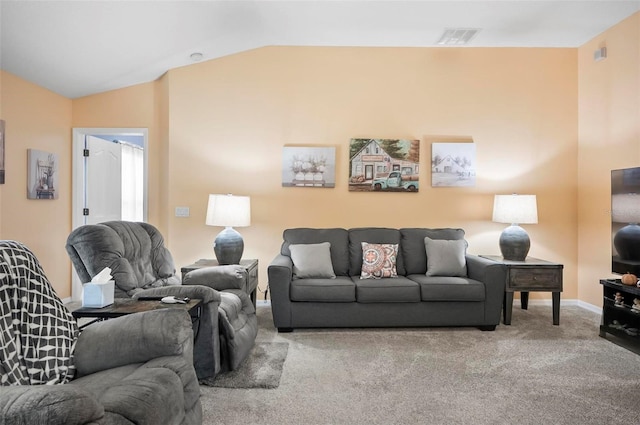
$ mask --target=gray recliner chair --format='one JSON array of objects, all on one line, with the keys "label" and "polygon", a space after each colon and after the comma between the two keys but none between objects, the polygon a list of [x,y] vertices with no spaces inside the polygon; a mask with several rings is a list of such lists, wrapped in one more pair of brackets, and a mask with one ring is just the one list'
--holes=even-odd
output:
[{"label": "gray recliner chair", "polygon": [[135,298],[173,295],[184,297],[204,299],[205,305],[199,323],[193,325],[197,333],[194,344],[194,362],[199,379],[211,377],[222,371],[236,369],[248,355],[254,344],[258,329],[255,310],[248,295],[240,289],[246,280],[246,269],[237,265],[202,268],[188,273],[184,278],[184,285],[176,274],[173,258],[165,246],[163,237],[153,225],[146,223],[119,221],[112,221],[93,225],[86,225],[73,230],[67,239],[66,248],[76,271],[82,282],[87,282],[106,267],[111,268],[115,284],[115,298]]},{"label": "gray recliner chair", "polygon": [[134,314],[90,325],[79,332],[77,323],[50,285],[35,255],[24,245],[14,241],[0,241],[0,391],[0,424],[34,424],[68,425],[77,424],[135,424],[197,425],[202,423],[202,411],[199,385],[193,365],[193,335],[190,317],[184,310],[166,309]]}]

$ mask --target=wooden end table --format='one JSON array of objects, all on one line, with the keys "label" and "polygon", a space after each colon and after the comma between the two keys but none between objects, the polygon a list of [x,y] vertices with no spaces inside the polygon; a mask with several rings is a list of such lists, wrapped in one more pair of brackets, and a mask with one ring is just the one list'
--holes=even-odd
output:
[{"label": "wooden end table", "polygon": [[502,256],[488,255],[479,255],[481,257],[504,264],[507,268],[507,275],[503,308],[503,322],[506,326],[511,324],[513,297],[514,292],[521,292],[521,308],[526,310],[528,307],[528,300],[529,292],[552,292],[553,320],[553,325],[559,325],[560,305],[560,295],[563,289],[563,265],[558,263],[551,262],[531,257],[527,257],[524,261],[518,261],[504,260]]},{"label": "wooden end table", "polygon": [[[245,285],[246,290],[252,301],[255,309],[257,302],[258,272],[258,259],[244,259],[240,261],[240,266],[243,266],[247,271],[247,281]],[[198,259],[195,263],[181,267],[181,272],[183,281],[186,274],[191,271],[206,267],[216,267],[220,265],[216,259]]]},{"label": "wooden end table", "polygon": [[188,302],[184,304],[179,303],[173,304],[162,303],[159,298],[155,299],[136,300],[126,298],[114,299],[114,304],[101,308],[82,307],[71,312],[75,319],[84,318],[93,318],[96,319],[79,327],[81,329],[93,323],[130,314],[168,308],[178,308],[187,311],[191,316],[194,323],[200,319],[202,307],[202,300],[198,299],[192,299]]}]

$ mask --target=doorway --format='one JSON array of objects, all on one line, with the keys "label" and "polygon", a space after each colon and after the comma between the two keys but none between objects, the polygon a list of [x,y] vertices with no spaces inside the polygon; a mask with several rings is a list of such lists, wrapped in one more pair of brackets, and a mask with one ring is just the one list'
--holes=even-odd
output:
[{"label": "doorway", "polygon": [[[73,128],[72,151],[72,229],[88,224],[94,224],[111,220],[147,221],[147,166],[148,128]],[[82,295],[82,283],[72,269],[72,300],[80,300]]]}]

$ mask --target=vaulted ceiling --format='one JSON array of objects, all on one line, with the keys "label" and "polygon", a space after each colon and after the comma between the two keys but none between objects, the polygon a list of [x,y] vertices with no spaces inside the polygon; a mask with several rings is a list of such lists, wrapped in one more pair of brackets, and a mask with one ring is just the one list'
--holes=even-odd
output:
[{"label": "vaulted ceiling", "polygon": [[528,1],[524,0],[498,1],[405,1],[397,0],[377,1],[359,0],[337,1],[318,0],[276,1],[186,1],[116,1],[0,0],[0,68],[69,98],[73,98],[154,80],[170,69],[192,64],[191,53],[201,53],[204,61],[250,49],[273,45],[318,46],[384,46],[435,47],[445,28],[475,28],[480,30],[467,47],[578,47],[608,28],[640,10],[640,0]]}]

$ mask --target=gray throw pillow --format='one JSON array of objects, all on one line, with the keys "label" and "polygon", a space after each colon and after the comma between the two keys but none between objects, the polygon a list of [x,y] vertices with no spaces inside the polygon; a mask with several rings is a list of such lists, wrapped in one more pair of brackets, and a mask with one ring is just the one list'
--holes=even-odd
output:
[{"label": "gray throw pillow", "polygon": [[467,244],[466,240],[436,240],[426,237],[424,239],[427,257],[427,276],[467,276],[466,260],[465,259]]},{"label": "gray throw pillow", "polygon": [[330,254],[330,242],[324,242],[316,244],[292,244],[288,246],[291,253],[291,257],[293,264],[293,273],[298,278],[334,278],[336,277],[334,272]]}]

